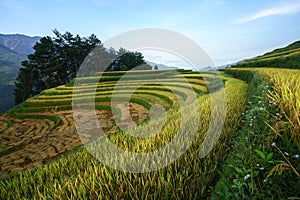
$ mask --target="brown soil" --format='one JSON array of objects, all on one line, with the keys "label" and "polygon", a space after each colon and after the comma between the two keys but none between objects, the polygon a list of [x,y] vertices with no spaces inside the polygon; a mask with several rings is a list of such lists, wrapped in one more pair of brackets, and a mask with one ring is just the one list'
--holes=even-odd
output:
[{"label": "brown soil", "polygon": [[[62,121],[60,125],[50,132],[50,129],[55,125],[53,121],[46,119],[26,119],[10,118],[12,124],[9,128],[8,118],[6,114],[0,116],[0,179],[11,173],[15,173],[32,169],[41,165],[45,164],[64,153],[71,150],[75,147],[82,145],[82,140],[76,132],[73,116],[73,111],[63,111],[55,112],[40,113],[44,115],[52,115],[59,116]],[[119,122],[115,123],[115,118],[110,111],[100,110],[102,111],[96,110],[97,116],[100,127],[108,134],[113,133],[121,127],[131,124],[132,122],[128,118],[121,114]],[[131,103],[129,104],[130,116],[135,123],[138,123],[147,118],[148,111],[141,105]],[[121,113],[125,113],[126,106],[123,103],[116,106],[120,109]],[[85,136],[88,138],[94,137],[92,135]]]}]

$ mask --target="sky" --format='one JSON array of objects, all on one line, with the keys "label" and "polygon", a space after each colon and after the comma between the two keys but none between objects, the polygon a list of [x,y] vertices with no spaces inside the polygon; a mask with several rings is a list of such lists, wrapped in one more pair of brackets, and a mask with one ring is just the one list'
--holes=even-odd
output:
[{"label": "sky", "polygon": [[[225,65],[244,59],[256,56],[277,48],[282,47],[300,39],[300,0],[256,0],[248,1],[224,0],[120,0],[0,0],[0,33],[5,34],[19,33],[31,36],[54,36],[52,30],[56,28],[63,33],[67,31],[82,36],[88,36],[93,33],[103,42],[119,34],[129,31],[145,28],[154,28],[165,29],[177,32],[186,36],[201,46],[212,60],[216,66]],[[165,64],[175,64],[170,57],[147,55],[146,58],[152,61]]]}]

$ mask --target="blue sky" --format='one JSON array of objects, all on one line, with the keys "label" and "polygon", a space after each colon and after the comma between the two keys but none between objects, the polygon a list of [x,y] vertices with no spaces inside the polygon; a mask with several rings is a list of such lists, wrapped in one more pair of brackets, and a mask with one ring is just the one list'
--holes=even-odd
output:
[{"label": "blue sky", "polygon": [[34,36],[53,36],[52,30],[56,28],[61,32],[69,31],[82,36],[87,36],[94,32],[100,40],[104,41],[123,32],[141,28],[160,28],[172,30],[185,35],[199,44],[209,55],[216,65],[220,65],[229,63],[254,56],[276,48],[281,47],[300,39],[300,0],[256,0],[248,1],[226,0],[184,0],[93,0],[43,0],[39,1],[29,0],[0,0],[1,12],[0,33],[8,34],[19,33]]}]

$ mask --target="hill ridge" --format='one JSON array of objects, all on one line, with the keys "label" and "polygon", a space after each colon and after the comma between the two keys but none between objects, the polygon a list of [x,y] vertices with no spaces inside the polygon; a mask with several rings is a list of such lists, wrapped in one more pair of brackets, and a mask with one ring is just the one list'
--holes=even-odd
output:
[{"label": "hill ridge", "polygon": [[259,55],[253,58],[247,59],[232,66],[234,67],[247,68],[258,67],[279,68],[281,68],[300,69],[300,40],[298,40],[284,47],[275,49],[262,55]]},{"label": "hill ridge", "polygon": [[41,37],[37,36],[32,37],[21,34],[0,34],[0,92],[2,96],[0,100],[0,114],[13,106],[14,106],[14,96],[13,92],[15,87],[14,84],[18,73],[21,66],[21,61],[26,59],[26,56],[33,53],[34,51],[33,47],[35,43],[39,41]]},{"label": "hill ridge", "polygon": [[29,36],[21,34],[1,34],[0,32],[0,44],[3,46],[8,48],[13,51],[18,53],[18,54],[26,56],[34,52],[32,47],[33,47],[36,42],[40,40],[41,37],[37,36]]}]

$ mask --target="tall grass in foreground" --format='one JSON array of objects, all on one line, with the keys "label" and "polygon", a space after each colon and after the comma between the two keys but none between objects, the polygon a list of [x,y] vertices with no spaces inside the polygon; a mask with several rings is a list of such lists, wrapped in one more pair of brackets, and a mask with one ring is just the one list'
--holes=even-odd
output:
[{"label": "tall grass in foreground", "polygon": [[[247,107],[239,130],[234,135],[234,139],[232,143],[232,150],[221,171],[222,177],[215,189],[212,198],[215,199],[296,199],[300,197],[300,181],[299,172],[300,168],[299,149],[299,144],[296,139],[299,135],[299,131],[295,133],[295,124],[289,116],[290,113],[295,117],[294,108],[299,100],[292,97],[299,92],[294,89],[299,86],[299,81],[295,81],[299,71],[276,69],[251,69],[228,69],[226,72],[249,82],[249,88],[247,98]],[[285,95],[285,90],[294,91],[294,94]]]},{"label": "tall grass in foreground", "polygon": [[269,96],[270,102],[274,102],[278,103],[278,107],[280,111],[281,116],[277,116],[284,120],[278,121],[274,128],[276,135],[282,137],[287,136],[291,138],[293,142],[297,144],[300,150],[300,70],[275,69],[257,69],[258,72],[270,82],[274,84],[274,91],[271,91],[268,96]]},{"label": "tall grass in foreground", "polygon": [[[208,196],[208,188],[213,184],[216,177],[217,168],[224,159],[226,153],[228,141],[233,131],[239,123],[245,104],[245,94],[247,86],[244,82],[236,79],[226,78],[226,88],[227,114],[223,131],[216,145],[210,153],[204,158],[199,158],[199,149],[209,126],[211,109],[210,111],[211,100],[209,95],[204,95],[194,102],[194,106],[198,106],[202,115],[198,136],[186,153],[182,155],[179,159],[166,167],[156,171],[144,173],[129,173],[115,170],[106,166],[96,161],[84,148],[79,148],[71,153],[49,164],[28,172],[13,175],[1,181],[0,186],[0,198],[3,199],[27,199],[122,199],[199,199]],[[151,138],[147,141],[134,141],[130,138],[126,138],[125,133],[116,134],[111,137],[111,141],[123,148],[138,152],[147,152],[163,146],[175,135],[181,120],[178,116],[179,111],[175,111],[169,115],[167,124],[157,136]],[[220,93],[217,90],[213,95],[214,98],[219,98]],[[188,126],[194,124],[187,124],[186,131],[190,130]],[[196,102],[201,102],[201,105],[197,105]]]}]

